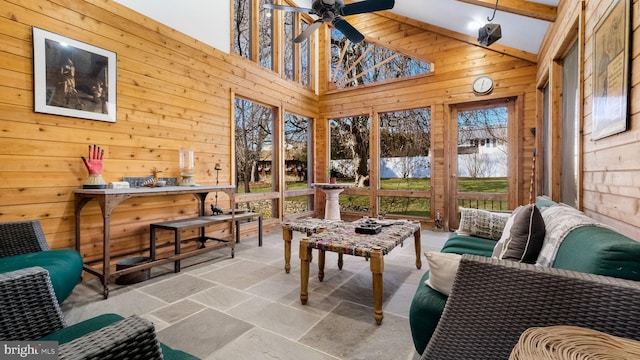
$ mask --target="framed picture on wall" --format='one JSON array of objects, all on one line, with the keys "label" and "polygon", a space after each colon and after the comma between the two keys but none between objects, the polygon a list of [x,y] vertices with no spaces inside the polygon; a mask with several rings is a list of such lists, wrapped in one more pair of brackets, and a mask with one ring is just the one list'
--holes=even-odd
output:
[{"label": "framed picture on wall", "polygon": [[33,26],[34,84],[34,99],[36,112],[111,122],[116,122],[116,54],[112,52],[37,28]]},{"label": "framed picture on wall", "polygon": [[592,79],[593,83],[592,118],[592,140],[600,139],[626,130],[629,104],[628,96],[629,90],[629,71],[630,7],[630,0],[613,0],[604,14],[598,21],[594,30],[593,65]]}]

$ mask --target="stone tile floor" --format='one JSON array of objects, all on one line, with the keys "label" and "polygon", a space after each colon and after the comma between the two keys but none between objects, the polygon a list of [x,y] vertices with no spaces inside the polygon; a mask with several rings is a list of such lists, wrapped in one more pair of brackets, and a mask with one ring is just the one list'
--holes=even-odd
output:
[{"label": "stone tile floor", "polygon": [[[327,252],[324,282],[317,281],[317,267],[311,266],[308,305],[301,305],[299,298],[299,277],[298,240],[304,235],[295,232],[292,247],[292,268],[290,274],[285,274],[281,232],[276,230],[264,236],[263,247],[257,247],[257,237],[247,239],[236,245],[235,258],[231,258],[228,248],[182,260],[182,272],[174,274],[172,264],[152,269],[151,279],[137,284],[125,286],[111,285],[109,299],[102,300],[101,286],[95,278],[79,284],[62,306],[68,325],[104,313],[117,313],[123,316],[138,314],[154,322],[161,341],[172,347],[183,350],[203,359],[252,359],[371,359],[410,360],[419,358],[414,349],[409,328],[408,311],[412,297],[427,266],[425,259],[421,270],[416,269],[413,237],[408,239],[385,257],[383,310],[385,318],[380,326],[374,323],[372,305],[371,276],[367,261],[360,257],[345,256],[343,270],[337,269],[337,254]],[[449,233],[422,230],[422,252],[440,249]]]}]

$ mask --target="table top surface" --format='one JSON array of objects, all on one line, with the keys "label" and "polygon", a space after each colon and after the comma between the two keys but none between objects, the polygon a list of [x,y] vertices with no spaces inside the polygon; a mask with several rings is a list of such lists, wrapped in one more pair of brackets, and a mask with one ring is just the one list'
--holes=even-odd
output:
[{"label": "table top surface", "polygon": [[344,222],[340,220],[336,220],[313,218],[305,218],[296,220],[283,222],[282,226],[286,229],[294,231],[303,232],[312,232],[314,233],[323,230],[341,225]]},{"label": "table top surface", "polygon": [[355,232],[355,228],[362,223],[362,219],[354,222],[345,222],[337,226],[329,228],[325,231],[313,234],[307,239],[307,246],[321,250],[336,252],[357,256],[369,257],[373,247],[380,247],[384,256],[394,248],[399,245],[405,240],[421,229],[420,223],[406,220],[388,220],[380,221],[383,225],[380,233],[374,234],[361,234]]},{"label": "table top surface", "polygon": [[175,186],[153,187],[126,188],[124,189],[75,189],[74,193],[78,194],[93,195],[111,195],[130,194],[134,195],[147,194],[169,194],[192,193],[204,192],[223,191],[234,191],[236,186],[228,185],[217,185],[215,186]]}]

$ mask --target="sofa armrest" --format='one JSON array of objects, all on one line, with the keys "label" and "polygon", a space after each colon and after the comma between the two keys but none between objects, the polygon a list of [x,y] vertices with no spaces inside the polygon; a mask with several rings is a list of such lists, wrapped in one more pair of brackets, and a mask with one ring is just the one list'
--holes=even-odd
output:
[{"label": "sofa armrest", "polygon": [[64,318],[57,301],[51,282],[48,271],[40,267],[32,267],[0,274],[0,340],[7,341],[24,341],[35,340],[65,327]]},{"label": "sofa armrest", "polygon": [[159,341],[156,336],[155,329],[151,322],[138,316],[134,315],[64,344],[59,347],[58,355],[60,360],[93,359],[115,360],[124,359],[143,359],[148,360],[163,359]]},{"label": "sofa armrest", "polygon": [[421,359],[506,359],[517,342],[521,333],[528,328],[539,326],[568,325],[590,328],[616,336],[640,340],[640,283],[615,278],[575,272],[471,255],[463,255],[452,290],[439,323]]}]

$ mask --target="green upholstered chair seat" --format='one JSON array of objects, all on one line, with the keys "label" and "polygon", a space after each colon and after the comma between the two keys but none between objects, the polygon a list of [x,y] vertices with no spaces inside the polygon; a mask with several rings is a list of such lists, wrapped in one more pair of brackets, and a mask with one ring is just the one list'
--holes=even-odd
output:
[{"label": "green upholstered chair seat", "polygon": [[0,274],[36,266],[46,269],[49,273],[58,303],[62,303],[70,294],[75,286],[80,282],[83,269],[83,261],[81,255],[75,249],[63,249],[51,250],[48,244],[40,222],[36,220],[27,220],[23,221],[0,222]]},{"label": "green upholstered chair seat", "polygon": [[[58,341],[59,345],[69,342],[85,335],[91,332],[99,330],[107,326],[124,319],[122,316],[115,314],[103,314],[87,320],[71,325],[39,339],[43,341]],[[173,349],[162,343],[160,343],[162,353],[165,360],[198,360],[198,358],[182,351]]]},{"label": "green upholstered chair seat", "polygon": [[80,282],[83,266],[83,259],[77,251],[70,249],[54,250],[42,251],[25,254],[3,257],[0,261],[0,273],[3,273],[35,266],[39,266],[45,269],[49,272],[51,280],[59,304],[70,295],[74,287]]},{"label": "green upholstered chair seat", "polygon": [[[410,306],[409,314],[409,318],[414,344],[418,353],[422,353],[428,343],[430,336],[435,330],[442,314],[448,297],[428,286],[424,285],[429,276],[429,271],[427,271],[420,280],[419,284]],[[427,333],[429,336],[425,336]]]},{"label": "green upholstered chair seat", "polygon": [[453,232],[448,239],[441,250],[440,252],[462,254],[469,254],[490,257],[497,242],[496,240],[482,238],[469,235],[458,235],[457,233]]}]

